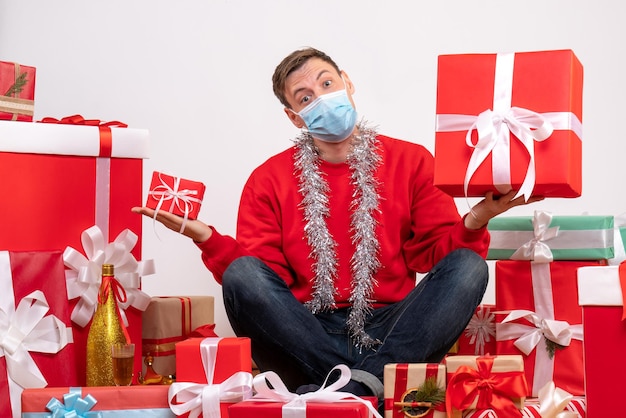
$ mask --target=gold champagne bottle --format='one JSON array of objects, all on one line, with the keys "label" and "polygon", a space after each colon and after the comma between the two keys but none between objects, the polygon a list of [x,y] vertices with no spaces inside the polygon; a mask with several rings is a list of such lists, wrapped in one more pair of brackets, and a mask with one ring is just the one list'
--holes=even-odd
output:
[{"label": "gold champagne bottle", "polygon": [[[111,344],[116,343],[124,343],[129,342],[127,336],[128,334],[119,314],[116,294],[120,291],[121,286],[114,276],[114,266],[110,264],[102,264],[102,283],[99,290],[98,305],[93,317],[87,337],[86,370],[86,386],[111,386],[115,385],[113,378],[113,365],[111,355]],[[120,293],[124,294],[122,288]]]}]

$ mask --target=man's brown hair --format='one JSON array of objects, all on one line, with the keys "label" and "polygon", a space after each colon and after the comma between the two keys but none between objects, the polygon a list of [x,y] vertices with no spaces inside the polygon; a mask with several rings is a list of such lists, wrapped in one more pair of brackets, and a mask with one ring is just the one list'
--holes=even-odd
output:
[{"label": "man's brown hair", "polygon": [[293,72],[297,70],[312,58],[318,58],[332,65],[336,70],[339,75],[340,70],[337,65],[328,55],[321,51],[314,48],[309,47],[304,49],[296,50],[283,59],[279,65],[275,69],[272,79],[274,93],[279,100],[285,107],[290,108],[291,107],[286,98],[284,91],[287,77]]}]

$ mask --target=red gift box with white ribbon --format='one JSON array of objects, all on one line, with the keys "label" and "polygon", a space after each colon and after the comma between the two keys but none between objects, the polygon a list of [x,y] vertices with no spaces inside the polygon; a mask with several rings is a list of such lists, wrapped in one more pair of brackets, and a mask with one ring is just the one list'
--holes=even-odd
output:
[{"label": "red gift box with white ribbon", "polygon": [[[177,215],[183,217],[184,221],[188,219],[197,219],[200,209],[206,186],[202,183],[169,175],[159,172],[154,172],[152,176],[150,188],[146,204],[147,207],[157,210],[163,210]],[[184,230],[184,225],[180,230]]]},{"label": "red gift box with white ribbon", "polygon": [[[3,206],[3,216],[0,220],[0,247],[17,251],[30,250],[64,250],[68,247],[82,249],[81,233],[95,225],[100,229],[105,244],[126,230],[132,231],[138,239],[131,251],[136,260],[141,260],[142,218],[129,210],[142,204],[142,175],[143,159],[149,156],[149,134],[147,130],[131,128],[120,122],[106,122],[86,119],[78,114],[60,119],[44,118],[41,123],[20,123],[0,120],[0,194],[11,197]],[[136,328],[136,337],[131,337],[141,344],[141,311],[132,308],[127,313],[132,332]],[[78,347],[85,347],[87,330],[81,325],[72,325],[76,327],[75,342]],[[81,385],[85,384],[85,362],[78,360],[77,365]],[[136,369],[141,370],[141,358],[136,363]],[[72,301],[71,309],[75,309],[76,301]],[[78,350],[78,356],[85,350]]]},{"label": "red gift box with white ribbon", "polygon": [[551,197],[580,197],[582,186],[582,107],[583,67],[572,50],[557,50],[513,53],[441,55],[438,61],[434,184],[452,196],[484,196],[487,191],[503,194],[513,189],[528,197],[532,195]]},{"label": "red gift box with white ribbon", "polygon": [[191,338],[176,344],[176,382],[172,384],[168,393],[170,408],[179,416],[195,416],[204,411],[210,411],[212,417],[217,416],[228,418],[228,410],[231,405],[252,396],[251,351],[251,342],[249,338],[241,337],[209,337],[207,338]]},{"label": "red gift box with white ribbon", "polygon": [[266,418],[324,418],[331,417],[354,418],[383,418],[376,409],[377,399],[373,397],[359,397],[340,390],[350,381],[351,373],[347,365],[337,365],[329,372],[329,376],[336,371],[340,372],[339,378],[332,383],[328,384],[328,378],[317,391],[300,394],[291,393],[277,374],[271,371],[258,374],[253,380],[254,396],[229,407],[228,412],[229,418],[247,418],[251,417]]},{"label": "red gift box with white ribbon", "polygon": [[65,282],[62,254],[58,251],[0,251],[0,337],[0,416],[20,418],[20,395],[25,388],[42,388],[49,385],[76,385],[78,381],[73,340]]},{"label": "red gift box with white ribbon", "polygon": [[497,354],[512,354],[523,355],[526,377],[534,398],[547,382],[554,381],[557,386],[576,396],[584,395],[582,310],[578,304],[578,291],[576,281],[577,270],[582,267],[602,265],[604,261],[557,261],[549,263],[541,263],[526,261],[499,260],[495,265],[496,307],[498,312],[509,312],[496,314],[496,342]]}]

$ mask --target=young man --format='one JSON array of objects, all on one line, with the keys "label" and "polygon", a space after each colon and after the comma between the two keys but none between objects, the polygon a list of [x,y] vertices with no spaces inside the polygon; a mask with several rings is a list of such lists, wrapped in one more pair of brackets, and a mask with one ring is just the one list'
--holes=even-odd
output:
[{"label": "young man", "polygon": [[[268,159],[250,175],[241,196],[236,239],[221,234],[200,221],[189,221],[184,232],[200,247],[204,263],[222,285],[226,311],[235,334],[251,337],[253,357],[260,369],[276,371],[291,390],[305,391],[321,383],[335,364],[346,364],[352,369],[352,379],[345,389],[359,395],[374,395],[382,398],[384,364],[398,362],[439,362],[460,335],[483,296],[489,275],[484,258],[490,241],[486,226],[489,219],[524,202],[522,197],[514,199],[515,191],[495,199],[490,193],[465,216],[461,217],[452,198],[433,186],[433,157],[423,146],[383,136],[364,120],[357,121],[351,79],[326,54],[311,47],[293,52],[278,65],[273,76],[273,89],[290,121],[301,131],[292,147]],[[182,219],[162,211],[156,219],[178,232]],[[155,212],[146,208],[132,209],[151,217]],[[427,273],[416,286],[416,273]]]}]

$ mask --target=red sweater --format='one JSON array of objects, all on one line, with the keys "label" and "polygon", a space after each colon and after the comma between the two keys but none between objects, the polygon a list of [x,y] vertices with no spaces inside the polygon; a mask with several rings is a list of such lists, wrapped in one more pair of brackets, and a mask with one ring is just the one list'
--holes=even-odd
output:
[{"label": "red sweater", "polygon": [[[423,146],[379,135],[379,151],[383,159],[375,175],[379,182],[380,212],[375,214],[380,251],[379,259],[382,266],[376,274],[377,285],[373,295],[374,306],[400,301],[415,285],[416,272],[425,273],[453,249],[469,247],[484,257],[488,250],[489,236],[486,228],[471,231],[465,227],[452,198],[433,186],[433,156]],[[236,241],[215,231],[210,239],[199,245],[204,263],[212,272],[219,283],[226,266],[239,255],[256,255],[285,280],[298,300],[304,302],[311,299],[313,273],[311,251],[304,235],[304,219],[297,175],[294,174],[294,147],[272,157],[252,172],[242,192],[239,210]],[[324,174],[329,186],[330,215],[327,221],[329,231],[337,244],[338,266],[337,295],[336,299],[338,306],[346,306],[351,288],[350,260],[354,250],[350,230],[350,205],[354,188],[351,182],[348,163],[335,164],[322,161],[320,168]]]}]

